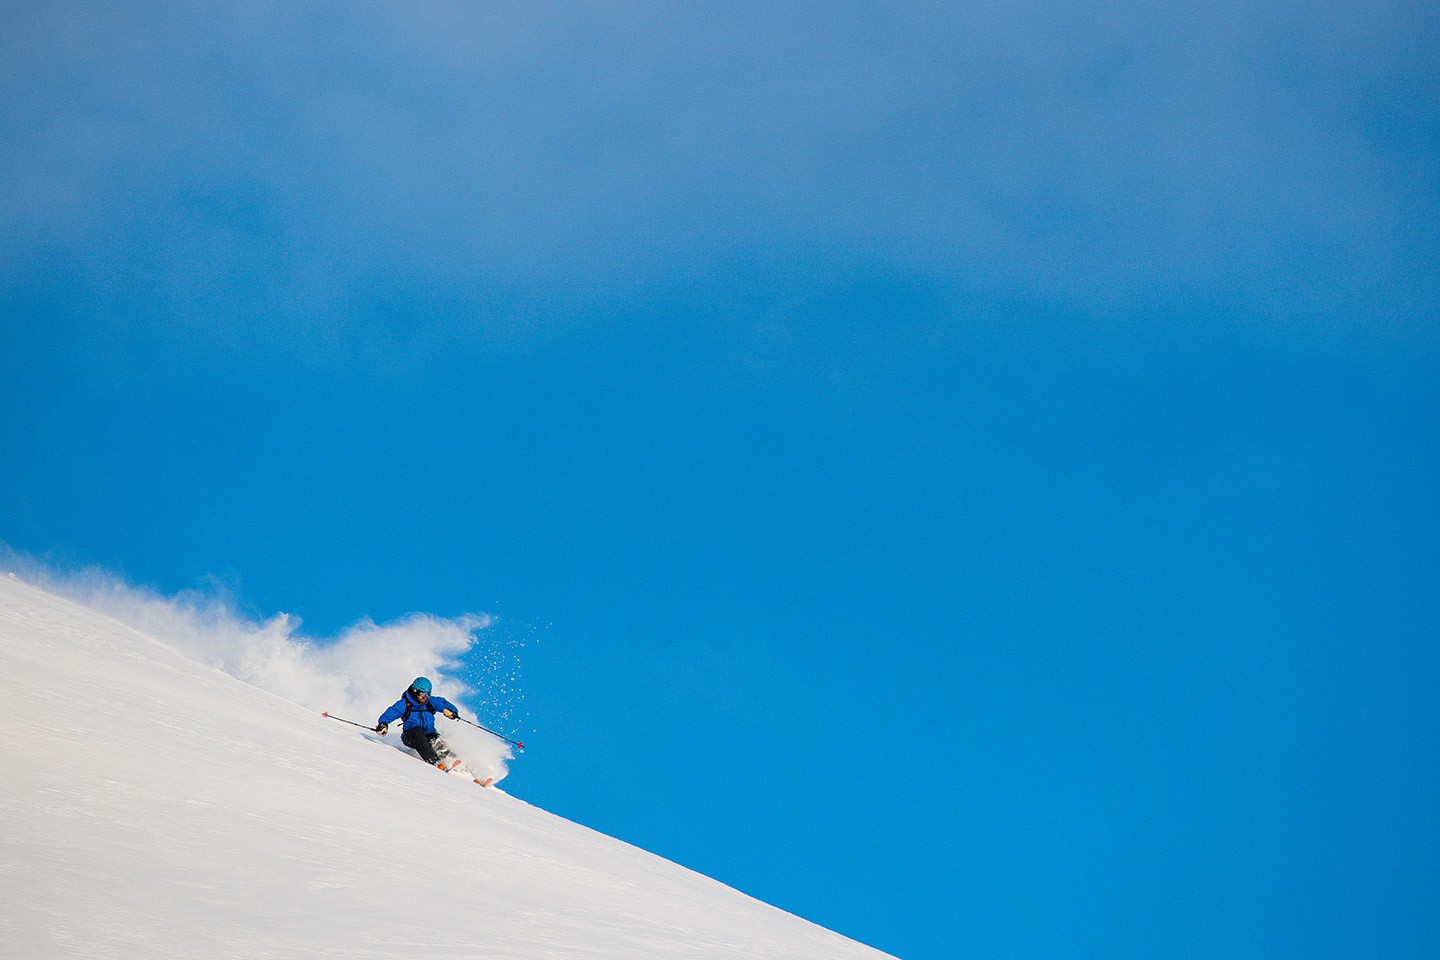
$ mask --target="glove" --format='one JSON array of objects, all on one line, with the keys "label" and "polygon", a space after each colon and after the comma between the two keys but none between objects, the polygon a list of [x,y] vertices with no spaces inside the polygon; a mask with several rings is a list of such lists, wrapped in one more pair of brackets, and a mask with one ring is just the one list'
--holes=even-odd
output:
[{"label": "glove", "polygon": [[443,710],[443,715],[450,719],[458,719],[458,714],[455,710]]},{"label": "glove", "polygon": [[388,730],[388,724],[383,722],[377,724],[374,729],[377,734],[384,736]]}]

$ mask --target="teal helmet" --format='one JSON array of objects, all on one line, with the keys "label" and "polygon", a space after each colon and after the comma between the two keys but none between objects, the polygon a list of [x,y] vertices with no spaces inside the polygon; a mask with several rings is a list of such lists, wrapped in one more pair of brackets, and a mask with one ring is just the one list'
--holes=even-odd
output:
[{"label": "teal helmet", "polygon": [[417,677],[412,683],[411,688],[416,692],[429,694],[432,690],[432,683],[427,677]]}]

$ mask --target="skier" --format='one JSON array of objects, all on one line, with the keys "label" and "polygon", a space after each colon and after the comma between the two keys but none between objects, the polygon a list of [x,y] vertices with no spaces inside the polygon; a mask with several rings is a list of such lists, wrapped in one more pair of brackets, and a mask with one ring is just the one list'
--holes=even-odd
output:
[{"label": "skier", "polygon": [[444,698],[432,696],[432,683],[427,677],[417,677],[397,702],[380,715],[375,732],[383,736],[387,733],[389,724],[398,719],[403,720],[402,742],[416,751],[430,765],[440,765],[441,760],[434,743],[438,736],[435,729],[434,716],[437,711],[451,719],[458,719],[458,709]]}]

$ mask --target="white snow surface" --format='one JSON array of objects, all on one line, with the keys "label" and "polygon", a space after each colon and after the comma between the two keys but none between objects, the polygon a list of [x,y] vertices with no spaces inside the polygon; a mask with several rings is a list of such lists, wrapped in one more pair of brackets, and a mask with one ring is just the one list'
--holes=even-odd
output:
[{"label": "white snow surface", "polygon": [[462,778],[442,774],[388,744],[180,653],[177,647],[72,601],[0,573],[0,695],[11,721],[0,743],[0,959],[161,960],[165,958],[386,958],[421,950],[426,956],[496,960],[699,958],[706,960],[876,960],[886,955],[768,905],[685,868]]}]

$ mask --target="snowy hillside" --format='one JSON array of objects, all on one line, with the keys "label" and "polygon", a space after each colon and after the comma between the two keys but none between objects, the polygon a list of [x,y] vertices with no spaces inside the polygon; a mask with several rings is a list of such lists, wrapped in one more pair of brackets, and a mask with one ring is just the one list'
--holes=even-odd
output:
[{"label": "snowy hillside", "polygon": [[174,647],[73,602],[0,574],[0,702],[7,706],[8,734],[0,740],[0,959],[42,958],[391,958],[418,950],[431,957],[498,960],[696,958],[709,960],[882,958],[883,954],[740,894],[726,886],[505,795],[438,772],[353,728],[182,655]]}]

